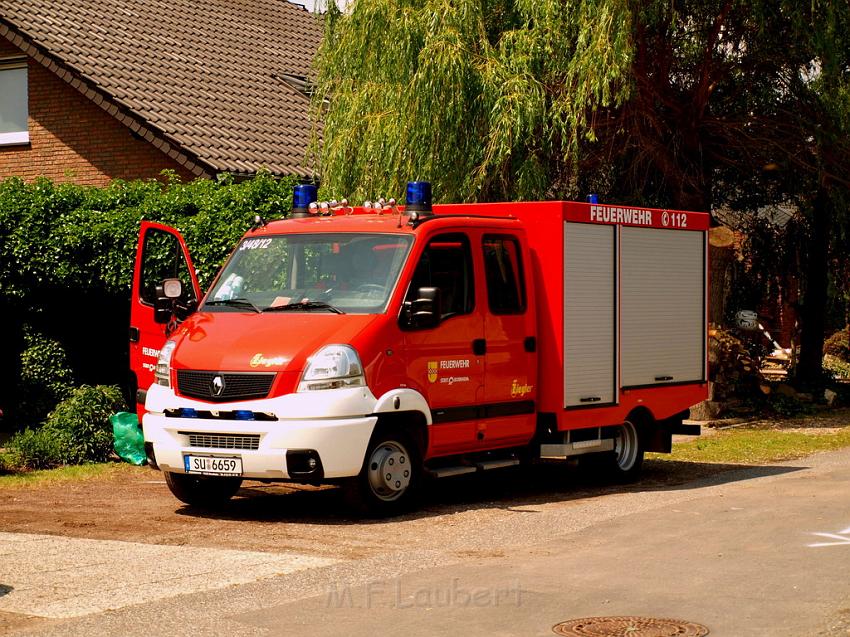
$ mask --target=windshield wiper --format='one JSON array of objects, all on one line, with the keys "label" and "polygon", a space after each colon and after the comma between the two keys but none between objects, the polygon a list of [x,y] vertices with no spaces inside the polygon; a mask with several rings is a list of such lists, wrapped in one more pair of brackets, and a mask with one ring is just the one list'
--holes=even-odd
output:
[{"label": "windshield wiper", "polygon": [[345,312],[334,306],[321,301],[305,301],[301,302],[297,302],[284,305],[267,307],[260,311],[265,312],[286,311],[297,310],[324,309],[337,314],[344,314]]},{"label": "windshield wiper", "polygon": [[217,299],[208,301],[203,305],[220,305],[247,308],[257,313],[263,312],[262,310],[255,305],[249,300],[245,298],[233,298],[231,299]]}]

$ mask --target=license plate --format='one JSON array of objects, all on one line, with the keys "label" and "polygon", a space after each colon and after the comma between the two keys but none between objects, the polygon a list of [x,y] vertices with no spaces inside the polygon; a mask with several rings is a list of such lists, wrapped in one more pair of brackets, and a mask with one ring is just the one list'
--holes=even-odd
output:
[{"label": "license plate", "polygon": [[225,457],[186,455],[184,457],[184,468],[187,473],[192,473],[208,475],[233,476],[238,476],[242,475],[242,461],[240,457]]}]

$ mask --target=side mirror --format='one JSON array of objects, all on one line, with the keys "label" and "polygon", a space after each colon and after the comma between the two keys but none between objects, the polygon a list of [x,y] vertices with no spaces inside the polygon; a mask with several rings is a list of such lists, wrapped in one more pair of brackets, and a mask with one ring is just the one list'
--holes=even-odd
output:
[{"label": "side mirror", "polygon": [[197,304],[196,300],[185,301],[181,299],[183,292],[182,282],[178,279],[165,279],[162,283],[156,286],[156,298],[154,304],[154,321],[159,324],[169,324],[174,317],[181,322],[195,311]]},{"label": "side mirror", "polygon": [[404,315],[406,326],[412,329],[424,329],[436,327],[440,323],[441,315],[441,292],[439,288],[433,287],[423,287],[418,289],[416,297],[414,300],[405,303]]},{"label": "side mirror", "polygon": [[173,301],[165,295],[163,284],[158,284],[155,289],[156,296],[154,302],[154,321],[158,324],[167,324],[171,320],[173,313]]}]

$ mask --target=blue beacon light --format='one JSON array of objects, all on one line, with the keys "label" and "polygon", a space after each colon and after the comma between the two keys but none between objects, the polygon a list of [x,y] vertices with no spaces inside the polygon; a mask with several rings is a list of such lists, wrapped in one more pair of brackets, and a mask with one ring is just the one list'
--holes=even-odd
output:
[{"label": "blue beacon light", "polygon": [[291,213],[291,217],[296,218],[310,216],[309,208],[309,204],[317,201],[317,187],[312,184],[299,184],[294,187],[293,196],[293,205]]},{"label": "blue beacon light", "polygon": [[420,181],[414,181],[407,184],[405,212],[418,212],[419,216],[432,214],[432,194],[430,182]]}]

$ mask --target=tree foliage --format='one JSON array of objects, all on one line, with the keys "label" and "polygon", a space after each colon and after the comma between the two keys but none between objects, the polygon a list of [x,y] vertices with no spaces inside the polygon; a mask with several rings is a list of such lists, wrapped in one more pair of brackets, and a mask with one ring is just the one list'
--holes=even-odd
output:
[{"label": "tree foliage", "polygon": [[329,8],[326,37],[318,56],[315,111],[322,123],[321,170],[326,193],[363,197],[400,192],[408,179],[430,179],[439,198],[454,201],[539,197],[550,189],[550,160],[559,156],[562,164],[576,161],[581,140],[593,136],[592,111],[623,104],[629,93],[631,19],[626,0],[566,3],[558,0],[357,0],[348,15]]}]

